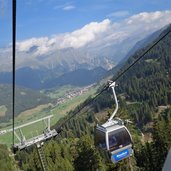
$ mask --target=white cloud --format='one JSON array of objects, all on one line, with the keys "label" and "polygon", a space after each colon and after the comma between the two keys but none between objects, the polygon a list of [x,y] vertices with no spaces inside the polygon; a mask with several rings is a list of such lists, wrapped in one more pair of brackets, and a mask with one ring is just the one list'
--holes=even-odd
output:
[{"label": "white cloud", "polygon": [[112,13],[111,13],[106,16],[110,18],[117,17],[125,17],[131,14],[130,13],[129,11],[117,11]]},{"label": "white cloud", "polygon": [[30,48],[34,46],[42,47],[40,46],[44,45],[45,41],[47,44],[48,38],[49,37],[43,37],[41,38],[32,38],[24,41],[18,42],[17,42],[16,46],[18,51],[24,52],[25,50],[25,52],[29,51]]},{"label": "white cloud", "polygon": [[38,38],[32,38],[21,42],[17,42],[17,50],[21,52],[27,52],[29,51],[31,47],[36,46],[37,48],[36,55],[41,55],[46,53],[51,50],[54,50],[68,48],[78,48],[82,47],[95,40],[96,37],[104,32],[106,32],[108,28],[109,26],[110,28],[110,20],[106,19],[99,23],[97,22],[93,22],[86,25],[82,28],[70,33],[66,33],[62,35],[58,35],[54,36],[51,38],[46,37]]},{"label": "white cloud", "polygon": [[160,22],[163,25],[162,23],[165,23],[166,21],[167,25],[169,20],[170,20],[171,15],[171,11],[155,11],[157,12],[146,13],[148,12],[143,12],[136,15],[134,15],[127,19],[128,22],[126,23],[131,24],[143,23],[141,24],[147,23],[151,23],[152,25],[152,22],[156,22],[157,21],[156,25],[157,24],[159,25]]},{"label": "white cloud", "polygon": [[59,5],[57,5],[53,8],[56,10],[60,9],[65,11],[69,11],[74,9],[77,7],[71,3],[73,2],[66,2],[66,3]]},{"label": "white cloud", "polygon": [[[125,30],[126,28],[130,34],[140,34],[138,33],[145,35],[149,34],[156,31],[156,30],[160,29],[166,25],[171,23],[171,11],[157,11],[155,12],[149,12],[151,13],[143,12],[139,14],[135,15],[134,15],[130,17],[124,21],[125,26]],[[144,34],[145,33],[147,34]]]},{"label": "white cloud", "polygon": [[60,45],[60,49],[69,47],[78,48],[82,47],[95,40],[95,39],[98,35],[103,33],[107,31],[110,26],[110,20],[106,19],[99,23],[97,22],[93,22],[84,26],[84,27],[71,33],[68,33],[64,35],[63,40]]},{"label": "white cloud", "polygon": [[68,5],[64,7],[63,6],[63,10],[67,11],[75,9],[75,6],[73,5]]}]

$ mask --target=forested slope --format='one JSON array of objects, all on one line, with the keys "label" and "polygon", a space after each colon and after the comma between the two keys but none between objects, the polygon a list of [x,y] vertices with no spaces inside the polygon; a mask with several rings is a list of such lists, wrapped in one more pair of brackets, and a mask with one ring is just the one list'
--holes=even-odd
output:
[{"label": "forested slope", "polygon": [[4,145],[0,145],[0,171],[13,171],[15,169],[14,166],[14,161],[12,161],[12,160],[9,156],[9,152],[7,151],[7,147]]},{"label": "forested slope", "polygon": [[[17,86],[15,90],[16,97],[15,110],[15,114],[16,116],[20,113],[24,111],[35,107],[41,104],[45,104],[50,102],[51,99],[37,91],[32,90],[27,88]],[[6,108],[6,110],[5,115],[0,117],[0,122],[9,121],[11,118],[12,120],[12,85],[8,84],[0,84],[0,106],[5,106]]]},{"label": "forested slope", "polygon": [[[118,84],[119,84],[118,91],[120,93],[124,93],[125,100],[130,102],[134,102],[137,109],[136,113],[132,113],[132,114],[136,121],[140,124],[145,124],[150,121],[154,118],[154,114],[158,106],[165,106],[171,103],[171,34],[170,34],[157,45],[137,64],[128,72],[124,76],[119,79]],[[126,65],[128,65],[134,61],[136,57],[142,54],[144,48],[136,53],[133,57],[129,59]],[[171,25],[168,29],[163,32],[164,33],[169,29],[171,29]]]}]

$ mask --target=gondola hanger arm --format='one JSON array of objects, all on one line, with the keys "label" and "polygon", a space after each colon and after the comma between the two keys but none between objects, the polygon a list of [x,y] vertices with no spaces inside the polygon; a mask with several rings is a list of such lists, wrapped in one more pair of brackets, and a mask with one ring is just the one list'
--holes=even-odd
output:
[{"label": "gondola hanger arm", "polygon": [[113,89],[112,90],[113,93],[116,106],[114,111],[108,120],[110,122],[115,116],[118,110],[118,102],[115,90],[116,84],[116,82],[111,82],[110,80],[109,84],[110,83],[109,87]]}]

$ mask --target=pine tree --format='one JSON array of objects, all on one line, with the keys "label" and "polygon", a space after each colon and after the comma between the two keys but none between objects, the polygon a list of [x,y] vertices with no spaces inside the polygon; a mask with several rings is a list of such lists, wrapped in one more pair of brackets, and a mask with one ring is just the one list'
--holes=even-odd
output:
[{"label": "pine tree", "polygon": [[75,160],[74,162],[75,170],[78,171],[94,171],[98,170],[103,171],[104,169],[102,164],[102,160],[97,150],[92,144],[91,140],[89,136],[85,136],[81,138],[78,145],[78,155]]}]

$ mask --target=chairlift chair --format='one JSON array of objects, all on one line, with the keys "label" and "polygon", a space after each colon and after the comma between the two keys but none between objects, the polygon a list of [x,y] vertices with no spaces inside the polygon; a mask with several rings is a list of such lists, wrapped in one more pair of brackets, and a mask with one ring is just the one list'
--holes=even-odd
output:
[{"label": "chairlift chair", "polygon": [[132,156],[133,152],[133,143],[131,135],[129,131],[126,126],[125,126],[123,121],[119,118],[113,119],[118,109],[118,103],[115,91],[115,82],[114,82],[108,87],[111,87],[113,92],[116,105],[116,107],[113,113],[107,122],[102,125],[97,125],[95,132],[95,145],[106,153],[110,160],[114,163],[116,163],[121,160],[129,157]]}]

